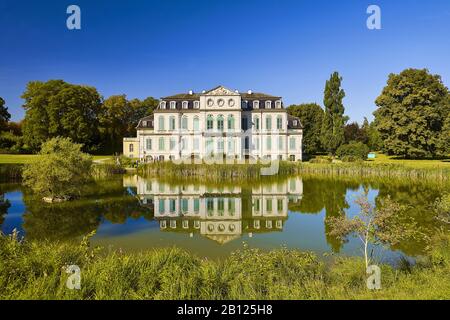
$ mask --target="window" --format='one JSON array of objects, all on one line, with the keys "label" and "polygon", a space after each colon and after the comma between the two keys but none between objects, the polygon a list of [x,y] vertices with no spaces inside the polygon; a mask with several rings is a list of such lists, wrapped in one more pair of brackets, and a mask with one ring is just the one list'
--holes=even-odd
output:
[{"label": "window", "polygon": [[259,101],[253,101],[253,108],[255,109],[259,109]]},{"label": "window", "polygon": [[207,141],[206,139],[206,153],[209,154],[213,152],[213,141],[210,137]]},{"label": "window", "polygon": [[193,143],[193,150],[198,151],[199,149],[199,138],[194,138]]},{"label": "window", "polygon": [[266,130],[271,130],[272,128],[272,120],[271,116],[267,116],[266,119]]},{"label": "window", "polygon": [[158,120],[159,124],[159,130],[161,130],[161,131],[165,130],[164,119],[164,117],[163,116],[159,116]]},{"label": "window", "polygon": [[235,122],[234,117],[233,115],[229,115],[228,118],[228,130],[234,130],[235,128]]},{"label": "window", "polygon": [[228,143],[228,153],[233,154],[235,153],[235,142],[233,138],[229,138]]},{"label": "window", "polygon": [[283,201],[282,199],[278,199],[277,202],[277,210],[278,212],[282,212],[283,210]]},{"label": "window", "polygon": [[183,151],[188,149],[187,146],[187,141],[185,137],[184,136],[181,140],[181,150],[183,150]]},{"label": "window", "polygon": [[255,127],[256,130],[260,130],[260,119],[259,117],[255,117],[254,119]]},{"label": "window", "polygon": [[175,199],[171,199],[169,200],[170,206],[170,212],[173,213],[176,211],[176,201]]},{"label": "window", "polygon": [[266,202],[266,211],[268,212],[272,212],[272,199],[267,199]]},{"label": "window", "polygon": [[222,198],[218,199],[218,210],[219,212],[223,212],[224,210],[224,200],[225,199]]},{"label": "window", "polygon": [[248,101],[242,101],[241,103],[241,107],[242,109],[246,109],[248,104]]},{"label": "window", "polygon": [[170,138],[170,151],[176,150],[175,149],[176,145],[176,141],[175,138]]},{"label": "window", "polygon": [[224,119],[222,115],[219,115],[217,119],[217,128],[219,131],[223,131],[224,129]]},{"label": "window", "polygon": [[208,198],[207,200],[206,198],[207,207],[207,211],[210,212],[214,211],[214,200],[212,198]]},{"label": "window", "polygon": [[162,214],[165,212],[165,203],[164,199],[159,199],[159,213]]},{"label": "window", "polygon": [[272,102],[270,101],[266,101],[265,104],[265,108],[267,109],[271,109],[272,105]]},{"label": "window", "polygon": [[280,109],[281,107],[282,109],[282,104],[280,100],[276,101],[276,108]]},{"label": "window", "polygon": [[260,149],[260,140],[257,136],[257,138],[255,138],[254,143],[255,141],[254,145],[255,143],[255,150],[259,151]]},{"label": "window", "polygon": [[293,122],[293,126],[297,126],[298,124],[297,120],[294,120]]},{"label": "window", "polygon": [[160,104],[160,108],[162,109],[166,109],[166,102],[164,101],[163,100]]},{"label": "window", "polygon": [[135,145],[131,144],[129,146],[129,152],[132,153],[134,152],[134,146]]},{"label": "window", "polygon": [[254,206],[256,212],[259,212],[260,210],[260,199],[255,199]]},{"label": "window", "polygon": [[159,149],[160,151],[164,151],[165,149],[164,137],[160,137],[159,140]]},{"label": "window", "polygon": [[272,144],[272,140],[270,136],[268,138],[267,136],[266,144],[266,148],[267,150],[271,150]]},{"label": "window", "polygon": [[248,128],[248,121],[247,117],[243,117],[242,120],[242,130],[247,130]]},{"label": "window", "polygon": [[212,115],[208,115],[207,120],[207,130],[212,130],[213,128],[213,117]]},{"label": "window", "polygon": [[296,148],[296,139],[293,137],[291,137],[290,140],[290,148],[291,150],[295,150]]},{"label": "window", "polygon": [[175,130],[176,122],[175,117],[171,116],[169,119],[169,130]]},{"label": "window", "polygon": [[183,109],[188,109],[188,101],[183,101],[182,106]]},{"label": "window", "polygon": [[282,151],[283,149],[283,136],[279,136],[278,139],[278,147],[279,151]]},{"label": "window", "polygon": [[235,199],[231,198],[229,198],[228,201],[228,211],[232,216],[235,212]]},{"label": "window", "polygon": [[194,212],[198,213],[200,209],[200,200],[198,199],[194,199]]},{"label": "window", "polygon": [[193,122],[193,127],[194,131],[199,131],[199,119],[196,115],[196,117],[194,117]]},{"label": "window", "polygon": [[147,150],[151,150],[152,148],[152,139],[148,138],[146,140],[146,148]]},{"label": "window", "polygon": [[249,150],[250,143],[249,142],[249,138],[247,135],[244,140],[244,146],[245,150]]},{"label": "window", "polygon": [[188,210],[188,199],[182,199],[182,210],[183,212],[187,212]]},{"label": "window", "polygon": [[146,127],[147,125],[147,121],[143,121],[142,123],[143,127]]},{"label": "window", "polygon": [[224,143],[223,139],[219,139],[217,143],[218,154],[219,153],[224,153]]},{"label": "window", "polygon": [[176,109],[176,102],[175,101],[171,101],[170,104],[170,109]]},{"label": "window", "polygon": [[194,101],[194,107],[195,109],[199,109],[200,105],[200,102],[198,101]]},{"label": "window", "polygon": [[283,123],[282,116],[278,116],[277,119],[277,128],[278,130],[282,130],[283,126]]},{"label": "window", "polygon": [[182,121],[182,129],[184,130],[188,130],[188,118],[185,116],[183,116]]}]

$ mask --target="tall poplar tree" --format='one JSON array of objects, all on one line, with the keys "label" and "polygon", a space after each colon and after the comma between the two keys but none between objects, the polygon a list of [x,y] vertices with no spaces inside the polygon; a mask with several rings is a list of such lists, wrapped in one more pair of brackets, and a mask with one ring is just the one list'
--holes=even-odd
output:
[{"label": "tall poplar tree", "polygon": [[329,153],[334,155],[336,151],[345,141],[344,128],[347,119],[344,115],[345,109],[343,105],[343,98],[345,97],[345,93],[341,86],[342,79],[338,72],[334,72],[326,83],[324,94],[324,102],[325,110],[322,122],[321,135],[322,147]]}]

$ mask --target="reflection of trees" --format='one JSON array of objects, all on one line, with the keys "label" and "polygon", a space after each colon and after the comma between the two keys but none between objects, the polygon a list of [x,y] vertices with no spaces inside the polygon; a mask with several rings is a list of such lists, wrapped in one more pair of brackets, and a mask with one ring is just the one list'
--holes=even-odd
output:
[{"label": "reflection of trees", "polygon": [[404,205],[408,206],[408,210],[403,213],[405,219],[412,217],[417,223],[417,228],[425,235],[407,242],[403,242],[398,245],[392,247],[393,250],[398,249],[409,255],[417,255],[423,253],[427,243],[427,239],[433,236],[437,228],[442,226],[437,220],[432,208],[434,202],[442,193],[442,186],[427,184],[391,182],[390,183],[381,185],[378,196],[375,203],[379,206],[380,200],[390,196],[392,200]]},{"label": "reflection of trees", "polygon": [[1,228],[8,210],[11,205],[9,201],[4,199],[4,193],[0,193],[0,228]]},{"label": "reflection of trees", "polygon": [[143,216],[148,219],[152,219],[152,213],[149,209],[141,207],[138,200],[126,192],[121,183],[114,180],[106,180],[87,187],[91,190],[91,196],[75,201],[56,204],[47,204],[25,191],[24,192],[23,200],[27,208],[27,210],[23,217],[24,221],[23,226],[28,239],[37,239],[66,240],[84,235],[98,228],[102,219],[104,218],[114,223],[124,223],[128,217],[138,218]]}]

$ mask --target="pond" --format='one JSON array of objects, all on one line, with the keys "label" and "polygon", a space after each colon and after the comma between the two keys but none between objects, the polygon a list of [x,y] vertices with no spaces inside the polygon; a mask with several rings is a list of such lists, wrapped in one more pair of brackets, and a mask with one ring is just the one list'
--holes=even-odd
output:
[{"label": "pond", "polygon": [[405,181],[360,181],[353,179],[318,177],[292,177],[240,183],[231,182],[218,185],[198,182],[176,181],[142,177],[135,175],[125,175],[99,181],[88,187],[90,196],[76,201],[59,204],[45,204],[19,184],[0,184],[0,229],[5,234],[9,234],[15,229],[27,239],[58,241],[77,240],[92,231],[96,231],[91,244],[107,248],[128,251],[139,251],[153,248],[180,247],[200,256],[215,259],[229,255],[232,251],[242,248],[244,243],[253,248],[274,249],[282,247],[311,251],[324,256],[331,254],[361,255],[359,239],[351,239],[346,244],[328,235],[330,228],[327,218],[345,214],[349,216],[358,214],[359,208],[353,201],[362,194],[366,194],[371,202],[376,203],[388,196],[409,208],[406,214],[414,217],[425,237],[386,248],[374,248],[376,254],[385,261],[394,263],[401,256],[412,258],[423,254],[426,244],[425,238],[432,235],[440,228],[449,228],[431,216],[431,206],[437,197],[450,190],[450,185],[415,183]]}]

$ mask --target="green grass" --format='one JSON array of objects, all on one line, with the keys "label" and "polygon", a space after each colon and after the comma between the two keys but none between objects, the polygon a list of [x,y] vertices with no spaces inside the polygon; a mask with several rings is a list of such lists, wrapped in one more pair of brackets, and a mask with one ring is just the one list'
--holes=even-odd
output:
[{"label": "green grass", "polygon": [[[229,299],[237,300],[248,299],[255,300],[288,299],[450,299],[450,238],[447,234],[435,242],[434,249],[415,266],[403,270],[395,269],[388,265],[381,265],[382,289],[376,292],[367,290],[365,269],[362,259],[339,257],[326,264],[314,254],[284,249],[267,252],[245,248],[220,261],[211,261],[197,257],[179,249],[163,249],[131,254],[94,249],[90,249],[88,240],[81,243],[50,243],[18,241],[13,237],[0,236],[0,299],[212,299],[216,300]],[[81,290],[70,290],[66,288],[67,276],[65,266],[76,264],[81,268]]]},{"label": "green grass", "polygon": [[[38,160],[39,159],[39,155],[26,155],[6,154],[0,154],[0,164],[26,164],[31,163]],[[96,155],[92,157],[94,161],[107,160],[114,158],[112,157],[114,156],[102,155]]]},{"label": "green grass", "polygon": [[400,165],[411,168],[420,169],[426,169],[431,168],[429,169],[442,168],[450,168],[450,159],[438,160],[409,160],[399,159],[395,157],[384,155],[386,154],[377,153],[376,159],[369,162],[376,164],[393,164]]}]

